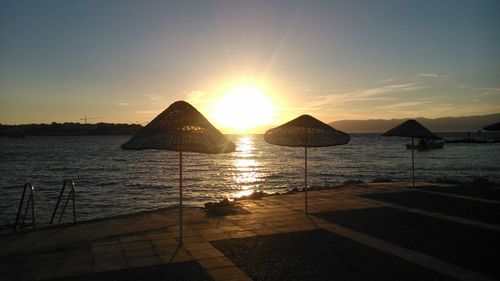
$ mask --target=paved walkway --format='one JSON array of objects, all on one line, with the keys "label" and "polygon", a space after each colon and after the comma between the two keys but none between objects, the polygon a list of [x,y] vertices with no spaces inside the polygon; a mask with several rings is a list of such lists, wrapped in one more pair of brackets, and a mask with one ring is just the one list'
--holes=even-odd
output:
[{"label": "paved walkway", "polygon": [[[47,229],[0,238],[0,280],[41,280],[95,273],[147,267],[148,266],[197,261],[213,280],[227,281],[252,280],[248,275],[213,245],[211,241],[314,230],[320,228],[446,276],[456,280],[495,280],[490,277],[419,252],[380,239],[316,217],[304,214],[304,193],[271,196],[256,200],[242,200],[237,202],[249,213],[222,217],[208,217],[202,210],[194,208],[186,208],[184,214],[184,244],[178,247],[178,210],[161,210]],[[378,207],[388,207],[460,223],[473,227],[483,228],[493,231],[500,231],[500,227],[496,225],[420,209],[360,197],[367,193],[414,191],[414,188],[408,188],[408,183],[375,183],[363,185],[342,187],[337,189],[309,192],[309,214]]]}]

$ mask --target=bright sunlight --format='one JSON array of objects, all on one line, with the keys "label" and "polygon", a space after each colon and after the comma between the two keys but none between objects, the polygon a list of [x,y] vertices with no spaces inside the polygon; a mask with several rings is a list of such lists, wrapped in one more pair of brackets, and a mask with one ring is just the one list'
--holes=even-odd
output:
[{"label": "bright sunlight", "polygon": [[250,130],[258,126],[272,123],[273,106],[268,96],[263,92],[259,86],[253,85],[240,85],[232,88],[224,94],[214,105],[211,116],[215,122],[223,127],[240,132]]}]

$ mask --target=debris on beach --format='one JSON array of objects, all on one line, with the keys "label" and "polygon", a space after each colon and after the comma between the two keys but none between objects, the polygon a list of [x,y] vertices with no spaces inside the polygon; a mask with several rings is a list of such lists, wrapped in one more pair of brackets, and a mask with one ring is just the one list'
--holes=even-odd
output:
[{"label": "debris on beach", "polygon": [[393,182],[393,180],[389,178],[376,178],[370,182],[374,183],[378,183]]},{"label": "debris on beach", "polygon": [[211,202],[205,203],[205,211],[207,216],[212,217],[217,217],[234,215],[243,214],[248,214],[249,212],[241,206],[241,204],[235,201],[231,201],[226,198],[218,202]]},{"label": "debris on beach", "polygon": [[355,185],[364,184],[364,182],[358,179],[359,180],[348,180],[343,182],[342,186],[351,185]]}]

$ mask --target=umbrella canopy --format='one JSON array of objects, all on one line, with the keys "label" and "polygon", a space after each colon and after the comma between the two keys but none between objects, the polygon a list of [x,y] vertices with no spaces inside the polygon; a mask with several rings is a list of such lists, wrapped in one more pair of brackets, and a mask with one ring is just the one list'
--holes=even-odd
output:
[{"label": "umbrella canopy", "polygon": [[411,138],[412,150],[412,185],[415,185],[415,175],[414,152],[414,138],[433,139],[441,139],[440,137],[433,133],[415,120],[410,119],[391,129],[381,136],[390,136],[409,137]]},{"label": "umbrella canopy", "polygon": [[491,131],[500,131],[500,122],[499,122],[483,127],[484,130]]},{"label": "umbrella canopy", "polygon": [[265,141],[269,143],[282,146],[301,147],[323,147],[347,144],[350,139],[349,135],[343,132],[339,131],[309,115],[302,115],[282,125],[267,131],[264,136]]},{"label": "umbrella canopy", "polygon": [[390,136],[411,137],[415,138],[434,139],[441,139],[440,137],[433,133],[415,120],[410,119],[391,129],[381,136]]},{"label": "umbrella canopy", "polygon": [[309,115],[303,115],[282,125],[267,131],[264,136],[265,141],[271,144],[283,146],[300,147],[304,147],[304,158],[305,162],[304,176],[305,206],[305,213],[308,213],[307,194],[307,147],[323,147],[347,144],[350,140],[350,136],[343,132],[339,131]]},{"label": "umbrella canopy", "polygon": [[160,149],[177,151],[207,153],[211,154],[224,153],[228,153],[235,150],[235,144],[230,141],[218,130],[197,110],[191,105],[184,101],[177,101],[171,105],[154,119],[127,142],[121,146],[124,149]]},{"label": "umbrella canopy", "polygon": [[182,236],[183,227],[182,216],[183,212],[182,197],[182,152],[195,152],[212,154],[233,152],[236,146],[219,131],[197,110],[191,105],[184,101],[177,101],[172,104],[135,135],[127,142],[121,146],[124,149],[157,149],[179,151],[179,226],[179,244],[182,244]]}]

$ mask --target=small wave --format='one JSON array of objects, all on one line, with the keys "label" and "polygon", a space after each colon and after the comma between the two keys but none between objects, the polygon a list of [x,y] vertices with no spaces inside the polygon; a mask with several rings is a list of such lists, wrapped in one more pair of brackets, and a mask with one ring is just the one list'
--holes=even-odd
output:
[{"label": "small wave", "polygon": [[110,181],[112,182],[105,182],[97,183],[96,186],[109,186],[119,184],[116,182]]},{"label": "small wave", "polygon": [[137,184],[128,184],[124,185],[127,187],[131,187],[139,189],[155,189],[164,188],[168,185],[163,185],[145,184],[139,184],[135,183]]}]

